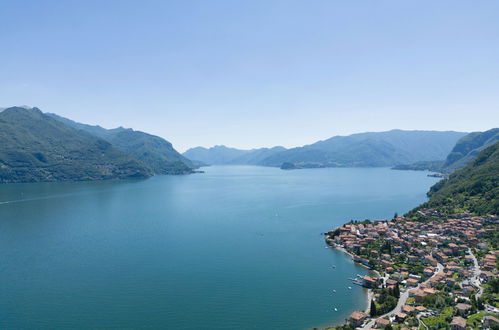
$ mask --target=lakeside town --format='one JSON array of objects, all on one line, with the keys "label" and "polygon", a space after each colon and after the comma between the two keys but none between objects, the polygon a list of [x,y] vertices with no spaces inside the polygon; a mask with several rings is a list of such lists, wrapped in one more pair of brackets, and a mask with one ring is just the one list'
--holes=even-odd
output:
[{"label": "lakeside town", "polygon": [[499,216],[474,216],[468,213],[445,215],[433,209],[421,209],[409,218],[395,215],[392,221],[353,221],[326,233],[326,243],[349,254],[355,262],[369,268],[372,275],[356,278],[354,282],[369,289],[369,302],[367,311],[354,311],[343,325],[331,329],[447,329],[457,330],[472,329],[499,329],[499,285],[497,257],[499,257]]}]

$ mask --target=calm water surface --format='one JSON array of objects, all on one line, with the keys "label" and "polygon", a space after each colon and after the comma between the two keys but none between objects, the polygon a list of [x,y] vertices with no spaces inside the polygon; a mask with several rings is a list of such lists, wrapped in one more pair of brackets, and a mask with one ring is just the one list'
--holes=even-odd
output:
[{"label": "calm water surface", "polygon": [[207,173],[185,176],[161,176],[142,181],[18,184],[0,186],[0,329],[176,328],[229,329],[298,329],[340,322],[354,309],[365,309],[365,292],[346,279],[366,272],[339,252],[326,248],[321,233],[352,219],[375,219],[391,217],[396,212],[403,213],[425,200],[425,193],[436,180],[422,172],[343,168],[284,171],[274,168],[243,166],[205,168]]}]

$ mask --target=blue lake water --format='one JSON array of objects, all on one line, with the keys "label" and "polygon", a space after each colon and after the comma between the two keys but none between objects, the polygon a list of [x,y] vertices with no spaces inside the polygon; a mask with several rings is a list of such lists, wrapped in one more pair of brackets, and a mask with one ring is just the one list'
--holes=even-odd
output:
[{"label": "blue lake water", "polygon": [[404,213],[425,200],[425,193],[437,179],[427,177],[425,172],[395,171],[384,168],[338,168],[283,171],[279,169],[253,166],[220,166],[205,168],[206,173],[184,176],[158,176],[147,180],[68,183],[0,184],[0,329],[81,329],[112,328],[155,329],[159,328],[198,329],[300,329],[340,322],[354,310],[366,308],[365,291],[347,281],[350,276],[367,273],[338,251],[326,249],[321,233],[352,219],[391,218],[395,212]]}]

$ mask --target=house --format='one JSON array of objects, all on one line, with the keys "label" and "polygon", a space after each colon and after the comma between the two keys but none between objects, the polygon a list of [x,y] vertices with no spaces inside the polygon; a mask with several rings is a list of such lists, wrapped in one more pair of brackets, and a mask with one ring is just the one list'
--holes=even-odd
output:
[{"label": "house", "polygon": [[427,311],[427,308],[423,306],[419,305],[420,306],[416,306],[415,308],[417,311],[418,312],[423,312]]},{"label": "house", "polygon": [[423,270],[423,274],[428,277],[432,276],[434,272],[434,269],[430,267],[428,267]]},{"label": "house", "polygon": [[420,282],[422,278],[421,277],[421,276],[413,274],[411,274],[410,273],[409,278],[414,279],[415,279],[419,282]]},{"label": "house", "polygon": [[422,292],[423,290],[423,292],[428,295],[435,294],[439,291],[436,290],[431,288],[423,288]]},{"label": "house", "polygon": [[405,321],[406,317],[407,319],[407,314],[406,314],[402,312],[399,312],[395,313],[395,320],[400,323]]},{"label": "house", "polygon": [[382,254],[381,257],[383,260],[387,260],[387,261],[391,260],[391,256],[388,254]]},{"label": "house", "polygon": [[375,323],[376,327],[379,328],[383,329],[384,328],[389,325],[390,325],[390,321],[386,319],[380,318],[378,318]]},{"label": "house", "polygon": [[453,318],[450,324],[451,328],[451,330],[464,330],[466,327],[466,320],[463,318],[459,316],[457,316]]},{"label": "house", "polygon": [[419,283],[419,281],[418,280],[413,278],[409,278],[406,283],[407,283],[407,286],[412,287],[416,287]]},{"label": "house", "polygon": [[458,303],[456,306],[456,308],[459,314],[461,315],[465,315],[471,310],[472,306],[468,304],[462,303]]},{"label": "house", "polygon": [[483,324],[491,328],[499,326],[499,321],[496,317],[492,316],[485,316],[483,320]]},{"label": "house", "polygon": [[411,306],[407,305],[403,305],[401,310],[402,310],[403,313],[408,314],[412,314],[415,310],[415,308]]},{"label": "house", "polygon": [[462,290],[463,295],[468,296],[472,294],[475,290],[472,286],[466,285],[468,286],[464,286]]},{"label": "house", "polygon": [[480,278],[481,278],[483,282],[487,283],[490,280],[495,278],[496,277],[492,272],[488,271],[482,271],[480,274]]},{"label": "house", "polygon": [[432,266],[437,266],[437,259],[434,258],[430,256],[425,256],[423,260],[424,265],[425,264],[428,264]]},{"label": "house", "polygon": [[393,285],[394,287],[398,282],[395,280],[391,279],[387,279],[385,282],[386,285],[389,286]]},{"label": "house", "polygon": [[382,260],[381,263],[382,266],[386,268],[391,267],[393,267],[393,263],[386,260]]},{"label": "house", "polygon": [[418,291],[414,294],[415,301],[418,302],[422,302],[427,295],[424,291],[420,290],[416,290]]},{"label": "house", "polygon": [[365,313],[356,311],[351,314],[349,319],[350,323],[354,324],[356,326],[360,326],[366,320],[368,316]]},{"label": "house", "polygon": [[367,288],[372,288],[377,286],[377,280],[367,275],[363,277],[362,285]]},{"label": "house", "polygon": [[409,263],[415,262],[419,259],[417,257],[413,255],[409,255],[408,257],[407,255],[407,259]]}]

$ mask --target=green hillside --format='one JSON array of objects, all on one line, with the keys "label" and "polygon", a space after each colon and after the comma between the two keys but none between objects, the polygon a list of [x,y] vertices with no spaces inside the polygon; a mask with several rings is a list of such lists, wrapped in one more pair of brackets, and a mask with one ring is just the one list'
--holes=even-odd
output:
[{"label": "green hillside", "polygon": [[459,139],[454,147],[446,159],[443,165],[443,172],[452,172],[465,166],[473,160],[482,150],[498,141],[499,141],[499,128],[495,128],[484,132],[473,132]]},{"label": "green hillside", "polygon": [[146,165],[155,174],[180,174],[187,173],[196,167],[190,160],[183,156],[174,149],[171,143],[157,136],[138,131],[131,129],[126,129],[121,127],[113,129],[106,129],[99,126],[93,126],[75,122],[66,118],[53,114],[47,114],[51,117],[63,123],[101,138],[109,142],[114,146],[123,151],[135,157]]},{"label": "green hillside", "polygon": [[153,175],[151,171],[139,161],[122,151],[112,146],[109,142],[68,126],[44,114],[37,108],[29,109],[18,107],[12,107],[0,112],[0,183],[13,182],[66,181],[137,178],[143,178]]},{"label": "green hillside", "polygon": [[499,141],[479,153],[474,160],[465,167],[451,174],[448,179],[441,180],[431,188],[428,194],[430,200],[422,205],[418,208],[434,208],[446,213],[454,213],[462,211],[468,211],[482,215],[485,214],[499,214]]}]

